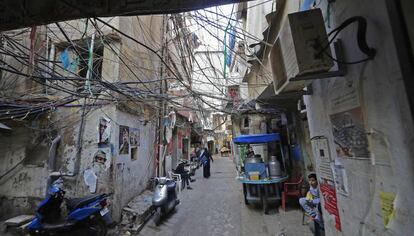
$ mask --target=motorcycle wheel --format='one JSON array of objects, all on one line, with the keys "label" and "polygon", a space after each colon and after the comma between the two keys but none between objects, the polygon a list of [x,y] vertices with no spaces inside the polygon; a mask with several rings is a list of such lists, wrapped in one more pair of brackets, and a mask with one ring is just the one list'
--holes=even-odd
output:
[{"label": "motorcycle wheel", "polygon": [[160,224],[161,218],[161,208],[159,207],[157,207],[154,214],[153,220],[156,226],[158,226]]},{"label": "motorcycle wheel", "polygon": [[105,222],[102,217],[98,216],[96,216],[92,219],[90,219],[87,223],[86,228],[84,231],[89,234],[84,234],[86,235],[101,236],[105,236],[107,233],[107,227]]}]

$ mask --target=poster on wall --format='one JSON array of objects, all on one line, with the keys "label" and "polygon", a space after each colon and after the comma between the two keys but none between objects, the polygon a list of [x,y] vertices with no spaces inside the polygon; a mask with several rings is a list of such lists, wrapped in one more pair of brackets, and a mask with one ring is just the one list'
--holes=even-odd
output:
[{"label": "poster on wall", "polygon": [[87,168],[84,172],[84,181],[88,188],[91,193],[102,192],[106,192],[107,183],[109,174],[108,171],[111,165],[111,150],[108,146],[108,148],[99,148],[93,153],[92,160],[92,165]]},{"label": "poster on wall", "polygon": [[110,140],[111,128],[111,120],[105,117],[100,117],[98,123],[98,144],[109,144]]},{"label": "poster on wall", "polygon": [[125,155],[129,154],[129,127],[125,126],[119,126],[119,155]]},{"label": "poster on wall", "polygon": [[334,218],[335,222],[335,228],[339,231],[341,231],[341,224],[338,207],[337,203],[337,199],[335,186],[333,182],[323,178],[320,184],[320,190],[324,199],[324,207],[325,209],[328,213],[330,215]]},{"label": "poster on wall", "polygon": [[111,151],[109,147],[107,148],[99,148],[95,153],[93,159],[93,164],[98,166],[101,165],[106,172],[110,167],[111,165]]},{"label": "poster on wall", "polygon": [[140,146],[140,130],[137,128],[131,128],[129,129],[130,133],[130,144],[131,148],[135,147]]},{"label": "poster on wall", "polygon": [[343,164],[338,160],[336,159],[334,163],[331,164],[332,172],[333,172],[336,189],[337,192],[342,195],[347,196],[349,195],[348,184],[348,180],[345,168]]},{"label": "poster on wall", "polygon": [[362,110],[360,106],[352,109],[334,114],[330,116],[333,132],[335,148],[337,157],[344,158],[369,158],[368,142],[363,120]]},{"label": "poster on wall", "polygon": [[390,226],[390,222],[394,219],[395,215],[395,211],[394,202],[396,197],[395,193],[387,192],[383,192],[381,191],[379,195],[380,199],[380,203],[381,209],[384,225],[387,228],[391,227]]}]

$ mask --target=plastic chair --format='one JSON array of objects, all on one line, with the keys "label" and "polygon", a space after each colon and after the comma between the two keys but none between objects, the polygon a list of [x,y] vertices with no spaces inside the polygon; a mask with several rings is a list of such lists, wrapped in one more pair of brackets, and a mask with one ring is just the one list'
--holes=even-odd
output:
[{"label": "plastic chair", "polygon": [[179,193],[181,193],[182,187],[182,179],[180,174],[173,173],[172,171],[168,171],[169,177],[170,178],[175,180],[177,184],[179,191]]},{"label": "plastic chair", "polygon": [[286,210],[286,198],[290,196],[291,197],[295,197],[300,198],[301,196],[301,186],[303,182],[303,178],[301,175],[299,178],[292,180],[289,182],[285,182],[282,194],[282,207],[285,212]]}]

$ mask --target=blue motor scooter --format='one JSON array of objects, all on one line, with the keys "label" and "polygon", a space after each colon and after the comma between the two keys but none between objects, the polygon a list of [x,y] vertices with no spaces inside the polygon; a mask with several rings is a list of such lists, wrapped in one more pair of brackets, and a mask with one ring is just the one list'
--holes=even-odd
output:
[{"label": "blue motor scooter", "polygon": [[[112,223],[107,206],[107,199],[109,195],[106,194],[92,195],[82,198],[66,199],[64,197],[65,192],[62,188],[63,180],[60,178],[53,183],[48,192],[48,196],[41,202],[36,211],[36,216],[29,224],[26,229],[27,229],[30,235],[89,235],[104,236],[107,232],[107,225]],[[65,200],[68,213],[66,217],[61,216],[61,205],[64,199]]]}]

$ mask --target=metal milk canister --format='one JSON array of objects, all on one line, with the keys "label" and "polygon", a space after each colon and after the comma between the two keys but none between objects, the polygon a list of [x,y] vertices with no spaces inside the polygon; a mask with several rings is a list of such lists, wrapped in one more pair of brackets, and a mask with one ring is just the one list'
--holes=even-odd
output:
[{"label": "metal milk canister", "polygon": [[269,170],[269,174],[270,178],[275,177],[280,177],[282,175],[281,168],[280,164],[276,157],[277,156],[271,156],[269,162],[268,161]]}]

